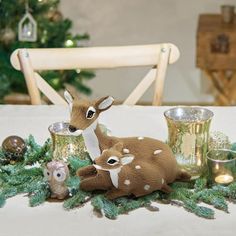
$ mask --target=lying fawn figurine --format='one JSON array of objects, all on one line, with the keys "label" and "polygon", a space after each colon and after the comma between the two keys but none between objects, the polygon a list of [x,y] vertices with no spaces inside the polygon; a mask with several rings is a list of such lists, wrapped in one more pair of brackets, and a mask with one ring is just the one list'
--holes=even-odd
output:
[{"label": "lying fawn figurine", "polygon": [[[176,160],[168,149],[161,150],[157,153],[145,158],[141,155],[123,154],[123,143],[118,143],[113,147],[104,151],[101,156],[95,159],[95,164],[90,166],[85,167],[78,170],[77,173],[82,179],[80,186],[80,188],[86,191],[99,190],[99,189],[108,190],[106,197],[110,199],[114,199],[122,196],[133,195],[137,197],[145,195],[157,190],[159,190],[170,193],[171,189],[168,185],[177,179],[189,179],[189,175],[178,168]],[[107,180],[107,172],[110,178]]]}]

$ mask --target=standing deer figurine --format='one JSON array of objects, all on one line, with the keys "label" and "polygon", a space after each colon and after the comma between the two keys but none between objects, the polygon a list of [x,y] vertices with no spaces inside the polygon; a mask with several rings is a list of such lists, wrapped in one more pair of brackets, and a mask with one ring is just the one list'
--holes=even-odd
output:
[{"label": "standing deer figurine", "polygon": [[[174,172],[174,178],[170,178],[172,183],[177,178],[181,176],[184,178],[190,178],[187,174],[177,171],[177,163],[173,154],[169,146],[166,144],[158,140],[146,137],[133,137],[121,138],[108,136],[102,132],[98,124],[97,120],[101,112],[105,111],[111,107],[114,101],[114,99],[110,96],[104,97],[95,101],[91,101],[80,99],[67,91],[65,91],[65,98],[69,105],[71,112],[71,118],[69,128],[70,132],[82,132],[85,144],[90,156],[93,161],[100,156],[103,151],[111,148],[118,143],[122,143],[122,154],[131,154],[136,158],[140,158],[144,161],[150,162],[150,158],[154,160],[157,159],[164,159],[160,163],[160,168],[164,175],[170,172]],[[110,188],[110,184],[114,185],[111,180],[109,171],[98,172],[95,183],[103,182],[105,184],[95,189],[102,189],[106,190]],[[96,166],[90,166],[78,174],[83,176],[89,177],[94,176],[97,172]],[[89,190],[83,183],[80,187],[85,190]],[[164,190],[169,191],[171,189],[167,186]],[[165,162],[172,165],[164,165]],[[95,190],[93,186],[90,190]]]}]

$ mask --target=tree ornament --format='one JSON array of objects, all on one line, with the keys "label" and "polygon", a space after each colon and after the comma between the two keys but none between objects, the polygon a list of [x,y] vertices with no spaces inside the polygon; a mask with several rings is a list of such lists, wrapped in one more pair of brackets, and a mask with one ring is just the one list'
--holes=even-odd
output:
[{"label": "tree ornament", "polygon": [[47,17],[50,21],[57,22],[61,21],[63,18],[63,16],[61,12],[55,9],[51,9],[47,14]]},{"label": "tree ornament", "polygon": [[8,28],[6,28],[2,30],[1,31],[0,41],[4,43],[6,45],[10,44],[11,43],[15,40],[16,35],[14,31],[10,28],[6,27]]},{"label": "tree ornament", "polygon": [[16,162],[22,160],[24,155],[26,151],[27,150],[25,141],[22,138],[18,136],[9,136],[3,141],[2,146],[2,150],[5,156],[8,160],[8,163],[14,164]]},{"label": "tree ornament", "polygon": [[20,21],[18,25],[18,37],[19,41],[22,41],[33,42],[37,41],[37,23],[34,19],[32,15],[31,15],[29,11],[28,0],[26,3],[25,10],[25,14],[21,20]]},{"label": "tree ornament", "polygon": [[66,163],[62,161],[52,161],[48,163],[47,163],[46,167],[44,171],[44,175],[48,181],[51,193],[51,198],[56,198],[61,200],[67,197],[69,193],[68,187],[66,186],[65,182],[69,176],[69,171],[68,167]]},{"label": "tree ornament", "polygon": [[229,149],[231,148],[231,144],[228,136],[226,135],[222,132],[218,131],[213,131],[215,132],[211,132],[210,135],[208,146],[209,151],[210,150],[217,149]]}]

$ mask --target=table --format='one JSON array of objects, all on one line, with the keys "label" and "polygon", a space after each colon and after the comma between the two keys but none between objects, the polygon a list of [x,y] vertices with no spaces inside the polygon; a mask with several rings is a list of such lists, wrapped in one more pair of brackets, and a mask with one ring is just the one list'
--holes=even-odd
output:
[{"label": "table", "polygon": [[[171,235],[194,235],[198,236],[202,234],[211,235],[235,235],[236,227],[236,205],[229,204],[230,215],[216,209],[216,220],[210,220],[203,219],[185,211],[184,209],[173,206],[156,203],[160,210],[159,212],[151,212],[143,208],[134,211],[126,215],[119,216],[117,220],[110,220],[104,217],[100,218],[94,215],[90,203],[80,208],[69,211],[64,210],[61,203],[45,203],[38,207],[32,208],[28,207],[28,198],[23,195],[8,199],[4,208],[0,209],[0,236],[17,236],[22,235],[26,236],[49,235],[65,236],[82,235],[96,236],[101,235],[132,235],[139,236],[143,235],[154,236],[160,235],[164,236]],[[38,142],[42,144],[49,135],[47,128],[51,123],[69,119],[69,112],[67,108],[62,106],[14,106],[6,105],[0,107],[0,143],[8,135],[16,134],[25,137],[32,133]],[[170,107],[114,106],[114,107],[100,115],[100,122],[104,124],[111,130],[113,135],[120,136],[148,136],[164,140],[167,138],[167,127],[163,116],[163,112]],[[236,107],[210,107],[215,116],[212,122],[211,130],[220,130],[227,134],[231,140],[236,140]]]},{"label": "table", "polygon": [[235,94],[236,86],[236,28],[236,15],[234,16],[234,20],[231,24],[223,23],[222,19],[222,15],[218,14],[201,14],[199,18],[197,34],[197,42],[196,61],[197,67],[199,67],[203,73],[204,79],[208,79],[211,81],[216,93],[215,101],[217,105],[230,105],[235,104],[236,100]]}]

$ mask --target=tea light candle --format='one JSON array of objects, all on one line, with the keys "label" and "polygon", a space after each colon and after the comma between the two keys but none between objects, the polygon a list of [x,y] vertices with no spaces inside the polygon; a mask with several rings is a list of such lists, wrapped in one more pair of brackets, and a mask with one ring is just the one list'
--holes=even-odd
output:
[{"label": "tea light candle", "polygon": [[228,184],[232,182],[233,182],[234,179],[233,176],[226,174],[224,175],[220,175],[215,178],[215,182],[221,184]]},{"label": "tea light candle", "polygon": [[208,174],[209,180],[210,182],[218,184],[226,185],[231,183],[235,180],[236,176],[235,168],[236,166],[236,152],[231,150],[225,149],[214,149],[210,151],[209,151],[207,155]]}]

